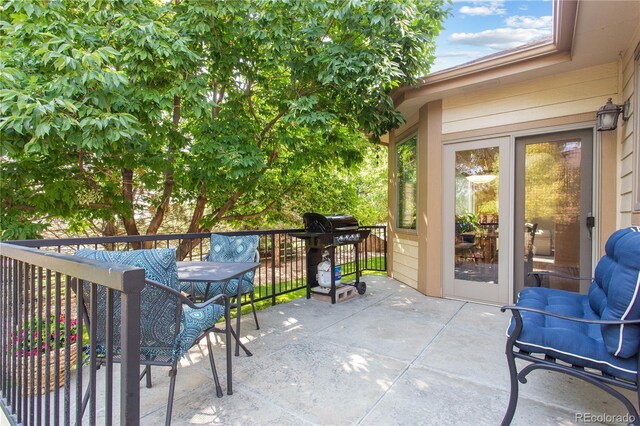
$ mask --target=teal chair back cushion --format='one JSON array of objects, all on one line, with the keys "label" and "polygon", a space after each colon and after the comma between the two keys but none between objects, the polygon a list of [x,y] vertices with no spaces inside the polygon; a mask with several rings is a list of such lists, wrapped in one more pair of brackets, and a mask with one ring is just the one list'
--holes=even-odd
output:
[{"label": "teal chair back cushion", "polygon": [[[176,346],[176,320],[178,305],[176,297],[161,289],[146,285],[141,292],[141,359],[148,359],[152,357],[159,361],[171,362],[182,350]],[[145,268],[145,278],[158,282],[174,289],[178,289],[178,280],[175,249],[163,249],[120,251],[108,251],[88,249],[83,249],[76,251],[75,256],[106,262]],[[105,329],[106,321],[106,288],[97,285],[98,292],[97,329],[96,341],[99,348],[103,353],[106,337]],[[114,326],[115,354],[119,355],[120,338],[119,334],[121,302],[118,292],[114,292]],[[88,310],[89,290],[88,283],[83,283],[83,297]]]}]

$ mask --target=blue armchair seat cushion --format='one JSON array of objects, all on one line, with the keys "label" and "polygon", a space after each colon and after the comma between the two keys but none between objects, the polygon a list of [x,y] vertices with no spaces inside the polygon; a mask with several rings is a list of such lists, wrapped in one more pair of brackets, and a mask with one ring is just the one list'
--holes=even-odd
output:
[{"label": "blue armchair seat cushion", "polygon": [[[598,262],[588,296],[549,288],[528,288],[520,293],[517,305],[577,318],[597,320],[640,320],[640,228],[631,227],[619,230],[612,234],[605,245],[605,256]],[[523,329],[515,345],[531,353],[545,353],[579,366],[595,368],[615,376],[635,381],[640,340],[640,326],[635,324],[615,325],[588,324],[556,318],[542,314],[522,311]],[[516,321],[512,319],[508,331],[509,336]]]},{"label": "blue armchair seat cushion", "polygon": [[[637,358],[623,358],[612,355],[608,350],[604,341],[600,325],[579,323],[574,321],[560,319],[537,313],[521,311],[523,322],[523,328],[521,334],[516,342],[516,346],[523,350],[533,353],[541,353],[548,354],[560,360],[579,366],[593,368],[623,379],[635,380],[637,368]],[[522,291],[519,296],[518,306],[528,307],[573,317],[589,319],[599,319],[599,315],[591,309],[588,296],[560,290],[545,288],[530,288]],[[507,334],[511,334],[516,320],[512,319]]]},{"label": "blue armchair seat cushion", "polygon": [[212,304],[203,308],[195,309],[188,306],[183,306],[183,310],[181,320],[181,330],[176,340],[176,356],[180,357],[186,353],[193,345],[198,337],[205,331],[213,327],[219,319],[224,316],[224,305]]},{"label": "blue armchair seat cushion", "polygon": [[[224,286],[224,282],[211,282],[206,295],[205,296],[205,291],[207,291],[207,283],[203,282],[181,282],[180,287],[181,291],[191,294],[195,290],[195,295],[200,298],[203,297],[210,297],[222,293]],[[233,279],[229,281],[226,290],[226,294],[229,296],[237,296],[239,279]],[[241,286],[241,294],[253,293],[254,287],[252,282],[245,278],[243,278]]]}]

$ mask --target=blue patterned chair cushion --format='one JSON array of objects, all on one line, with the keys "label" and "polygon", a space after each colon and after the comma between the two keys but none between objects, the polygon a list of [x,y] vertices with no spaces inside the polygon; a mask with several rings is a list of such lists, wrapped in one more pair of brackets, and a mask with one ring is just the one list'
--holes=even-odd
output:
[{"label": "blue patterned chair cushion", "polygon": [[[141,358],[152,357],[161,358],[172,362],[187,351],[201,332],[213,326],[224,314],[224,307],[219,305],[210,305],[202,309],[192,309],[183,305],[179,330],[176,334],[176,312],[180,305],[175,296],[161,289],[146,285],[141,292]],[[107,262],[145,268],[145,278],[152,280],[174,289],[178,289],[178,280],[175,249],[163,249],[120,251],[108,251],[88,249],[82,249],[75,252],[76,256]],[[97,344],[103,348],[105,341],[105,320],[106,310],[102,308],[98,310]],[[117,293],[114,302],[114,329],[119,332],[120,324],[120,299]],[[98,306],[105,306],[105,288],[98,285]],[[85,300],[88,300],[88,289],[85,285],[84,294]],[[119,348],[114,351],[119,354]]]},{"label": "blue patterned chair cushion", "polygon": [[191,348],[198,337],[205,331],[213,327],[224,315],[224,305],[212,304],[200,309],[194,309],[188,306],[183,306],[183,310],[181,324],[181,331],[177,338],[176,345],[176,355],[179,357],[185,354]]},{"label": "blue patterned chair cushion", "polygon": [[[211,249],[207,260],[213,262],[254,262],[259,241],[258,235],[240,236],[228,236],[217,234],[211,234]],[[181,290],[190,294],[193,288],[197,297],[204,297],[206,289],[207,283],[200,282],[196,283],[182,282],[180,285]],[[253,282],[254,278],[254,273],[252,270],[243,276],[240,294],[252,293],[254,290]],[[224,282],[212,282],[209,287],[207,297],[222,293]],[[227,288],[227,295],[232,296],[237,295],[238,285],[238,279],[234,279],[229,281]]]},{"label": "blue patterned chair cushion", "polygon": [[[606,254],[597,265],[594,280],[587,295],[546,288],[527,288],[519,294],[517,305],[584,319],[638,319],[638,288],[640,276],[640,228],[627,228],[615,232],[609,239],[605,247]],[[519,348],[534,353],[545,353],[575,365],[593,368],[624,379],[635,380],[637,368],[638,326],[603,326],[596,324],[585,324],[536,313],[522,311],[523,329],[516,343]],[[511,335],[515,322],[513,318],[506,334]]]}]

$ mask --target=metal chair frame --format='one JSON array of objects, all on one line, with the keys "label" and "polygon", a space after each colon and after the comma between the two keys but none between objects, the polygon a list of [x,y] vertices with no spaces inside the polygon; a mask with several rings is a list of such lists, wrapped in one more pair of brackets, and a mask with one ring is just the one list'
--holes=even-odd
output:
[{"label": "metal chair frame", "polygon": [[[242,281],[243,277],[238,278],[238,291],[236,295],[230,296],[230,307],[236,309],[236,324],[237,334],[240,335],[241,322],[241,309],[242,305],[241,298],[245,293],[242,293]],[[255,291],[253,290],[247,294],[249,294],[251,306],[255,324],[256,324],[256,330],[260,329],[254,301],[255,297]],[[235,355],[239,357],[239,348],[242,347],[244,351],[248,356],[252,356],[252,354],[245,346],[241,344],[239,339],[237,339],[236,344]],[[209,281],[206,286],[202,301],[207,299],[211,284]],[[258,250],[255,250],[254,262],[260,262],[260,255]],[[226,294],[226,290],[229,283],[228,281],[224,286],[222,292]],[[194,300],[201,300],[195,295],[195,290],[193,293]],[[205,258],[208,259],[209,255]]]},{"label": "metal chair frame", "polygon": [[[594,385],[622,402],[628,411],[630,424],[638,426],[640,421],[637,411],[632,402],[613,387],[618,387],[636,392],[638,402],[640,405],[640,395],[639,391],[640,377],[637,370],[635,381],[626,380],[592,369],[587,370],[583,367],[565,363],[545,354],[536,356],[516,347],[516,342],[522,330],[523,326],[521,311],[537,313],[566,320],[590,324],[618,325],[623,324],[640,324],[640,320],[591,320],[566,316],[532,308],[512,305],[500,307],[502,312],[510,310],[515,320],[515,326],[507,342],[505,350],[510,374],[510,397],[508,407],[501,424],[505,426],[510,425],[516,410],[519,390],[518,382],[527,383],[527,375],[534,370],[540,369],[559,372],[578,378]],[[515,359],[520,359],[530,363],[518,372]],[[640,353],[636,358],[640,364]]]},{"label": "metal chair frame", "polygon": [[[178,291],[165,285],[149,279],[145,279],[146,284],[160,289],[170,294],[177,299],[176,316],[176,323],[174,341],[180,330],[183,304],[195,309],[200,309],[215,303],[224,303],[225,329],[219,329],[215,325],[201,332],[194,342],[193,346],[197,345],[203,338],[207,339],[209,358],[216,389],[216,394],[219,398],[224,395],[219,381],[215,364],[210,334],[212,332],[225,334],[226,349],[227,395],[233,395],[232,380],[232,373],[231,336],[236,340],[237,345],[241,346],[245,352],[249,353],[248,349],[241,342],[231,325],[230,316],[230,297],[225,294],[218,294],[207,300],[199,303],[195,302]],[[170,379],[169,391],[165,421],[165,425],[169,426],[171,422],[178,359],[171,362],[158,361],[153,357],[148,357],[139,362],[146,367],[140,376],[140,380],[146,377],[146,388],[152,388],[151,366],[166,366],[170,367],[169,375]],[[83,414],[89,401],[91,384],[89,384],[88,389],[83,398]],[[106,358],[96,357],[91,360],[96,363],[97,369],[106,364]],[[83,295],[83,314],[85,322],[89,324],[87,311],[85,307],[86,302]],[[77,294],[85,294],[81,290]],[[120,362],[117,358],[112,362]]]}]

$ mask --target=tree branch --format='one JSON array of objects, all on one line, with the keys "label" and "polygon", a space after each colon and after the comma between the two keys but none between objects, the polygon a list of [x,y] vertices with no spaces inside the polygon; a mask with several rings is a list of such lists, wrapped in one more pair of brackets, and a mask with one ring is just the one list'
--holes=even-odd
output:
[{"label": "tree branch", "polygon": [[[173,178],[174,174],[172,169],[165,171],[165,177],[162,200],[158,206],[154,215],[147,229],[146,235],[151,235],[156,234],[163,221],[164,216],[170,205],[171,197],[174,184],[174,180]],[[170,167],[173,167],[173,158],[170,162],[172,163]]]},{"label": "tree branch", "polygon": [[256,113],[253,105],[252,94],[253,94],[252,89],[252,83],[253,82],[249,81],[247,87],[246,93],[247,97],[247,103],[249,111],[252,116],[257,123],[259,120]]},{"label": "tree branch", "polygon": [[258,139],[258,147],[261,148],[263,144],[263,142],[266,137],[271,131],[277,122],[285,115],[288,110],[289,109],[285,109],[277,114],[273,119],[269,121],[262,131]]},{"label": "tree branch", "polygon": [[[200,224],[201,220],[204,215],[204,212],[208,199],[201,193],[197,198],[195,207],[194,208],[190,224],[187,232],[192,233],[209,231],[209,229],[203,229]],[[177,259],[182,260],[187,256],[196,245],[200,243],[200,240],[186,239],[179,244],[177,251]]]},{"label": "tree branch", "polygon": [[[278,200],[274,198],[267,206],[261,210],[257,212],[243,215],[236,215],[225,216],[219,219],[221,220],[238,220],[251,219],[259,216],[263,214],[273,207],[273,206]],[[299,184],[300,180],[301,179],[297,178],[292,180],[291,184],[282,189],[282,193],[288,193]]]},{"label": "tree branch", "polygon": [[220,219],[222,220],[241,220],[252,219],[257,217],[263,214],[272,208],[273,205],[275,204],[276,200],[272,200],[266,207],[259,211],[254,213],[241,215],[235,215],[225,216]]}]

